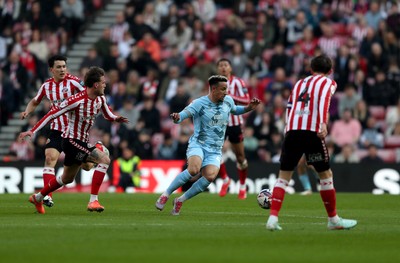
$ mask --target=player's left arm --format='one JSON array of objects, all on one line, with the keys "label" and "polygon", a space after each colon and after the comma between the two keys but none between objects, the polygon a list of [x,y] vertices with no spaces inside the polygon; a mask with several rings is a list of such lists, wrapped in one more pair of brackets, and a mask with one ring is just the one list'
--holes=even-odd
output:
[{"label": "player's left arm", "polygon": [[231,113],[235,115],[239,115],[244,114],[253,110],[259,105],[261,101],[257,98],[253,98],[247,106],[234,105],[234,106],[232,109]]},{"label": "player's left arm", "polygon": [[323,92],[321,98],[318,111],[320,121],[320,125],[319,130],[317,134],[319,138],[324,138],[327,136],[328,132],[327,125],[329,117],[329,109],[331,98],[335,92],[336,90],[337,85],[335,81],[332,81],[332,83],[328,84],[328,88]]},{"label": "player's left arm", "polygon": [[113,122],[113,121],[121,123],[127,123],[129,122],[127,118],[125,117],[114,114],[109,105],[107,104],[105,96],[101,96],[102,103],[101,110],[102,114],[106,120]]}]

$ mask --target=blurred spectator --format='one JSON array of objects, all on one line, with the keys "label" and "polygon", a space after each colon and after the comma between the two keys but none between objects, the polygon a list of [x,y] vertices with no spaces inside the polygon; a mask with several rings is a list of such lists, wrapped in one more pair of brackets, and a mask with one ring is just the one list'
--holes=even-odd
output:
[{"label": "blurred spectator", "polygon": [[172,113],[177,112],[181,112],[189,103],[190,96],[188,92],[186,90],[183,81],[179,81],[178,84],[175,96],[173,96],[169,102],[169,112]]},{"label": "blurred spectator", "polygon": [[313,57],[315,48],[318,46],[318,39],[314,37],[313,29],[309,26],[308,26],[304,28],[302,38],[297,41],[298,45],[300,45],[301,50],[305,55],[309,57]]},{"label": "blurred spectator", "polygon": [[139,112],[136,108],[135,110],[134,103],[135,103],[134,99],[130,97],[126,97],[123,102],[123,104],[122,108],[118,111],[120,115],[126,117],[129,121],[129,123],[124,123],[124,125],[126,125],[129,130],[133,130],[139,118]]},{"label": "blurred spectator", "polygon": [[129,71],[130,69],[128,67],[127,60],[122,57],[119,57],[117,60],[117,69],[120,81],[124,82],[125,83],[127,82]]},{"label": "blurred spectator", "polygon": [[51,31],[57,33],[55,34],[59,34],[62,32],[69,32],[71,28],[71,24],[69,18],[64,15],[61,5],[58,3],[59,4],[55,4],[52,11],[46,18],[47,23],[46,24],[51,30]]},{"label": "blurred spectator", "polygon": [[165,132],[167,133],[164,133],[164,139],[162,143],[158,146],[156,158],[160,160],[175,160],[177,151],[178,142],[173,138],[169,132]]},{"label": "blurred spectator", "polygon": [[287,47],[288,46],[287,39],[288,30],[287,27],[287,22],[286,18],[282,17],[281,16],[278,20],[276,30],[275,29],[274,45],[279,44],[283,45],[283,47]]},{"label": "blurred spectator", "polygon": [[258,140],[254,135],[254,129],[251,127],[245,127],[244,130],[244,134],[243,132],[244,137],[243,141],[244,145],[244,149],[246,157],[249,160],[253,160],[253,161],[258,159],[258,152],[259,144]]},{"label": "blurred spectator", "polygon": [[365,17],[367,24],[375,30],[379,27],[378,26],[379,21],[383,20],[384,18],[380,10],[379,3],[378,1],[374,0],[372,0],[369,5],[369,10],[366,12]]},{"label": "blurred spectator", "polygon": [[387,137],[388,136],[392,134],[396,124],[400,122],[400,99],[398,99],[397,102],[396,106],[393,107],[389,107],[386,112],[385,121],[386,125],[386,129],[385,133]]},{"label": "blurred spectator", "polygon": [[136,42],[143,38],[144,34],[148,33],[152,33],[153,35],[157,32],[155,30],[145,23],[143,14],[139,13],[135,15],[134,20],[135,21],[130,22],[130,29],[129,29],[133,38],[137,41]]},{"label": "blurred spectator", "polygon": [[47,43],[43,40],[41,36],[41,32],[38,30],[33,30],[32,35],[32,39],[30,43],[29,43],[27,47],[30,53],[31,53],[35,56],[37,65],[37,70],[36,68],[37,73],[41,80],[43,82],[48,75],[47,62],[47,60],[49,56],[49,49]]},{"label": "blurred spectator", "polygon": [[158,99],[160,101],[165,101],[168,103],[171,98],[176,94],[176,90],[180,79],[180,74],[179,69],[177,66],[173,66],[169,68],[167,77],[163,79],[159,88]]},{"label": "blurred spectator", "polygon": [[138,156],[143,160],[150,160],[154,159],[153,156],[153,147],[151,143],[151,133],[149,130],[145,129],[141,130],[138,136],[138,138],[134,143],[134,147],[136,151],[137,156]]},{"label": "blurred spectator", "polygon": [[311,28],[312,30],[317,27],[318,27],[320,21],[323,15],[322,14],[320,11],[319,6],[317,1],[312,1],[310,4],[309,9],[306,10],[306,16],[308,24]]},{"label": "blurred spectator", "polygon": [[135,70],[130,70],[128,74],[128,76],[126,84],[126,91],[128,96],[134,98],[136,98],[137,103],[138,101],[139,93],[141,85],[140,78],[138,72]]},{"label": "blurred spectator", "polygon": [[71,40],[74,41],[78,35],[81,26],[84,22],[85,17],[84,16],[84,6],[82,1],[80,0],[61,0],[61,5],[63,13],[67,18],[69,18],[71,25],[69,33],[70,33]]},{"label": "blurred spectator", "polygon": [[[44,14],[41,10],[41,5],[40,1],[33,1],[33,2],[26,4],[30,6],[30,10],[26,9],[26,13],[24,13],[23,21],[30,23],[32,29],[38,29],[40,30],[44,26],[46,21],[45,20]],[[13,1],[7,1],[10,2],[15,2]]]},{"label": "blurred spectator", "polygon": [[203,22],[199,19],[195,19],[193,22],[193,26],[191,27],[193,32],[192,33],[192,40],[195,40],[203,42],[205,45],[206,35],[206,34]]},{"label": "blurred spectator", "polygon": [[163,37],[164,41],[165,40],[167,47],[177,46],[178,49],[181,53],[186,50],[192,38],[192,36],[193,30],[187,24],[186,20],[182,18],[179,18],[176,24],[170,26],[164,34]]},{"label": "blurred spectator", "polygon": [[9,150],[9,154],[17,156],[15,160],[22,161],[30,161],[34,160],[34,146],[31,140],[19,140],[18,137],[18,133],[15,140],[11,145]]},{"label": "blurred spectator", "polygon": [[334,65],[334,78],[337,84],[337,91],[343,91],[343,89],[347,83],[348,82],[349,74],[348,67],[351,56],[350,57],[349,48],[345,45],[341,45],[338,49],[337,53],[337,57],[335,58]]},{"label": "blurred spectator", "polygon": [[273,97],[274,97],[285,89],[291,90],[292,83],[287,80],[286,74],[284,69],[280,67],[279,67],[275,69],[274,77],[270,83],[265,87],[265,90],[270,91]]},{"label": "blurred spectator", "polygon": [[257,14],[256,24],[254,25],[250,28],[254,33],[255,38],[258,44],[263,48],[269,49],[272,48],[275,35],[275,29],[274,24],[270,21],[269,21],[266,13],[262,11]]},{"label": "blurred spectator", "polygon": [[185,59],[183,55],[182,57],[182,53],[179,49],[177,45],[173,45],[172,47],[171,45],[171,52],[166,61],[169,67],[174,66],[175,66],[179,67],[179,71],[181,72],[185,72],[186,70]]},{"label": "blurred spectator", "polygon": [[135,155],[134,149],[128,146],[122,149],[122,156],[116,160],[115,164],[118,170],[115,169],[113,170],[117,172],[113,174],[116,178],[113,179],[116,181],[118,180],[117,187],[117,192],[127,191],[129,187],[140,187],[141,172],[140,169],[141,160],[139,156]]},{"label": "blurred spectator", "polygon": [[144,49],[151,57],[155,62],[160,62],[161,58],[161,49],[160,44],[157,39],[155,39],[151,33],[148,32],[143,35],[142,39],[139,40],[137,44],[137,46]]},{"label": "blurred spectator", "polygon": [[348,144],[352,145],[358,142],[361,135],[362,129],[360,122],[356,119],[352,117],[352,113],[351,109],[344,109],[342,116],[339,120],[334,121],[332,127],[330,134],[332,140],[338,148],[342,148],[344,145]]},{"label": "blurred spectator", "polygon": [[346,109],[355,109],[357,103],[361,98],[356,92],[355,88],[352,83],[347,83],[344,88],[344,93],[343,95],[339,101],[339,117],[342,117],[343,113],[345,110]]},{"label": "blurred spectator", "polygon": [[360,162],[359,158],[355,152],[354,146],[351,144],[344,144],[341,150],[338,154],[336,154],[333,160],[334,163],[358,163]]},{"label": "blurred spectator", "polygon": [[102,35],[94,44],[94,46],[97,52],[100,57],[103,57],[109,54],[111,45],[112,45],[111,36],[111,30],[109,27],[105,27],[103,30]]},{"label": "blurred spectator", "polygon": [[303,38],[303,33],[304,29],[308,26],[305,13],[301,11],[296,14],[295,19],[291,20],[289,20],[287,26],[288,30],[287,35],[287,42],[289,46],[291,46],[299,40]]},{"label": "blurred spectator", "polygon": [[125,31],[123,35],[123,36],[122,40],[118,42],[118,47],[120,56],[125,59],[128,57],[131,51],[131,47],[135,42],[135,41],[132,37],[131,33],[129,31]]},{"label": "blurred spectator", "polygon": [[146,79],[141,85],[137,101],[138,103],[142,102],[144,98],[150,98],[154,101],[158,100],[157,99],[157,95],[159,91],[159,86],[158,73],[155,69],[151,69],[147,71],[147,74]]},{"label": "blurred spectator", "polygon": [[90,47],[87,51],[87,55],[83,58],[81,63],[80,64],[80,68],[90,68],[91,66],[95,66],[102,67],[103,65],[103,57],[98,55],[97,50],[94,48],[96,47]]},{"label": "blurred spectator", "polygon": [[369,27],[367,30],[365,37],[362,40],[360,44],[359,55],[364,58],[369,58],[371,55],[372,48],[371,48],[374,43],[381,43],[381,41],[376,35],[376,33],[373,28]]},{"label": "blurred spectator", "polygon": [[23,99],[24,95],[28,89],[29,75],[26,69],[20,61],[20,57],[17,52],[12,51],[9,56],[8,60],[3,68],[3,72],[8,76],[11,82],[14,89],[14,94],[13,104],[16,110]]},{"label": "blurred spectator", "polygon": [[121,41],[123,41],[124,35],[129,29],[129,25],[127,21],[126,23],[125,16],[125,15],[123,11],[119,11],[118,13],[117,11],[115,18],[115,22],[111,25],[110,30],[110,40],[114,43],[118,44]]},{"label": "blurred spectator", "polygon": [[34,141],[34,159],[35,161],[39,160],[43,161],[45,158],[45,152],[47,140],[47,136],[43,135],[44,134],[39,134]]},{"label": "blurred spectator", "polygon": [[2,69],[0,67],[0,126],[5,126],[8,124],[8,120],[11,115],[11,113],[17,110],[16,104],[14,102],[14,88],[12,83],[4,73]]},{"label": "blurred spectator", "polygon": [[238,42],[243,38],[243,31],[245,28],[245,26],[243,22],[240,17],[237,17],[236,15],[230,14],[226,19],[226,23],[224,27],[219,31],[219,44],[224,52],[226,52],[232,49],[233,45]]},{"label": "blurred spectator", "polygon": [[195,14],[205,23],[209,22],[215,18],[217,11],[216,6],[213,0],[193,0],[192,3],[194,11]]},{"label": "blurred spectator", "polygon": [[111,44],[108,52],[107,55],[103,56],[103,67],[106,72],[110,71],[111,70],[116,70],[117,68],[117,61],[120,56],[119,50],[117,44],[113,43],[114,44]]},{"label": "blurred spectator", "polygon": [[236,11],[237,13],[237,15],[241,17],[246,26],[246,28],[249,28],[255,25],[256,23],[257,12],[256,7],[253,0],[247,0],[244,2],[244,6],[243,9],[239,8],[240,9]]},{"label": "blurred spectator", "polygon": [[395,34],[397,38],[400,38],[400,16],[399,3],[394,1],[392,1],[392,5],[389,11],[388,12],[388,16],[386,20],[387,25],[390,29],[394,30]]},{"label": "blurred spectator", "polygon": [[214,75],[216,71],[214,65],[207,60],[204,54],[200,54],[197,61],[196,65],[194,65],[190,71],[190,74],[199,80],[204,83],[207,83],[208,78],[212,75]]},{"label": "blurred spectator", "polygon": [[367,126],[367,121],[370,116],[370,111],[369,113],[368,107],[365,101],[366,100],[361,99],[359,100],[358,100],[354,108],[353,113],[354,118],[359,120],[360,123],[362,127],[362,129],[365,129]]},{"label": "blurred spectator", "polygon": [[177,4],[172,3],[168,5],[167,14],[159,16],[161,17],[160,24],[160,28],[159,30],[161,34],[165,32],[169,27],[176,24],[178,20],[179,16],[178,11],[179,11],[176,5]]},{"label": "blurred spectator", "polygon": [[161,131],[161,122],[160,113],[158,109],[155,106],[154,102],[152,98],[145,97],[143,103],[143,107],[141,111],[140,112],[140,118],[144,120],[145,124],[144,128],[150,132],[151,134],[158,133]]},{"label": "blurred spectator", "polygon": [[369,145],[373,144],[377,147],[379,148],[383,148],[384,144],[384,136],[379,127],[377,124],[375,117],[371,116],[370,116],[367,121],[367,126],[362,132],[359,142],[360,147],[366,149]]},{"label": "blurred spectator", "polygon": [[379,69],[376,73],[375,79],[371,80],[369,84],[365,88],[365,99],[368,105],[377,105],[384,106],[395,105],[397,100],[396,96],[397,92],[396,89],[399,87],[394,87],[390,84],[386,78],[385,72]]},{"label": "blurred spectator", "polygon": [[132,70],[136,70],[139,74],[141,76],[146,76],[149,69],[157,69],[158,66],[151,58],[149,54],[143,48],[136,46],[138,45],[133,45],[131,51],[130,55],[127,59],[127,67]]},{"label": "blurred spectator", "polygon": [[318,44],[320,47],[323,53],[324,53],[333,59],[335,59],[337,55],[337,51],[338,49],[341,45],[341,41],[339,37],[340,36],[335,35],[335,34],[332,23],[328,22],[329,23],[323,23],[323,25],[321,29],[322,31],[322,35],[319,39]]},{"label": "blurred spectator", "polygon": [[366,156],[363,157],[360,161],[360,163],[365,164],[380,164],[384,163],[383,159],[378,155],[378,148],[376,145],[372,144],[371,143],[368,147],[368,151]]},{"label": "blurred spectator", "polygon": [[237,76],[241,78],[248,79],[249,75],[248,60],[248,56],[243,52],[243,48],[241,44],[239,42],[235,42],[232,47],[232,49],[229,53],[228,58],[231,61],[232,71]]},{"label": "blurred spectator", "polygon": [[281,43],[277,43],[274,47],[274,52],[272,56],[271,57],[269,64],[269,71],[271,75],[274,75],[277,68],[283,68],[286,76],[290,76],[292,72],[293,68],[293,59],[285,52],[285,48],[283,44]]},{"label": "blurred spectator", "polygon": [[119,111],[122,107],[125,100],[129,99],[126,93],[126,86],[125,82],[121,81],[119,81],[118,80],[116,93],[112,94],[112,98],[111,100],[113,108],[115,111]]},{"label": "blurred spectator", "polygon": [[373,43],[371,46],[371,52],[368,58],[367,59],[368,63],[367,74],[367,78],[369,78],[374,77],[377,72],[381,70],[382,71],[386,72],[388,68],[389,63],[387,55],[384,51],[381,44],[379,43]]},{"label": "blurred spectator", "polygon": [[142,14],[143,14],[144,22],[146,24],[152,28],[155,32],[159,32],[160,24],[160,17],[155,11],[155,7],[153,2],[147,2],[144,7]]}]

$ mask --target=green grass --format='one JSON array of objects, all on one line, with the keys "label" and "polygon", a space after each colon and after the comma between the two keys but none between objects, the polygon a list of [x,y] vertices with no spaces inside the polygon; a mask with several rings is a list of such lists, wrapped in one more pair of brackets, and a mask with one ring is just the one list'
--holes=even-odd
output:
[{"label": "green grass", "polygon": [[283,231],[273,232],[266,231],[265,224],[269,212],[258,207],[255,196],[251,194],[247,200],[238,200],[236,195],[229,195],[224,198],[212,194],[204,193],[184,203],[180,216],[171,216],[169,213],[172,206],[171,198],[165,210],[160,212],[153,207],[158,195],[146,194],[101,194],[101,202],[107,209],[102,213],[92,213],[85,211],[89,194],[68,194],[55,193],[56,206],[47,209],[44,215],[33,213],[34,207],[28,201],[28,195],[0,195],[0,262],[98,262],[230,262],[375,262],[399,262],[400,224],[399,196],[362,194],[338,194],[338,212],[342,217],[358,219],[359,224],[356,228],[348,231],[327,231],[325,212],[318,193],[311,196],[287,195],[280,216],[280,221]]}]

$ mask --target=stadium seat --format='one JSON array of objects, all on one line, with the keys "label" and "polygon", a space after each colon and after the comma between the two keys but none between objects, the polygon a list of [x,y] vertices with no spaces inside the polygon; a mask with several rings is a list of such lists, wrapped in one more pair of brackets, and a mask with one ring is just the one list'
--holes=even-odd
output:
[{"label": "stadium seat", "polygon": [[400,136],[390,136],[386,138],[385,137],[384,146],[384,147],[389,149],[396,148],[400,148]]},{"label": "stadium seat", "polygon": [[396,162],[396,150],[394,149],[379,149],[378,152],[378,156],[380,156],[385,162],[392,163]]},{"label": "stadium seat", "polygon": [[370,105],[368,108],[371,115],[372,116],[376,118],[377,120],[381,120],[385,119],[386,111],[384,106],[380,106]]}]

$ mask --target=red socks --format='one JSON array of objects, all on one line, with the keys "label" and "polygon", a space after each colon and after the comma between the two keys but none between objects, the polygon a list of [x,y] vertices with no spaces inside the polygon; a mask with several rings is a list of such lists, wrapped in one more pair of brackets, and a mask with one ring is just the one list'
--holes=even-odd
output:
[{"label": "red socks", "polygon": [[60,184],[57,180],[56,177],[53,176],[53,177],[44,187],[40,192],[43,196],[49,195],[51,193],[60,188],[64,184]]},{"label": "red socks", "polygon": [[98,164],[94,171],[92,180],[91,189],[91,194],[94,195],[98,195],[99,191],[109,165],[103,164]]},{"label": "red socks", "polygon": [[228,175],[227,174],[226,167],[225,163],[221,163],[220,166],[219,174],[220,178],[224,180],[225,179],[226,179]]},{"label": "red socks", "polygon": [[[43,180],[44,186],[48,185],[50,181],[54,178],[55,178],[55,169],[51,167],[44,167],[43,172]],[[49,193],[49,196],[52,197],[52,193]]]},{"label": "red socks", "polygon": [[336,192],[333,185],[333,178],[327,178],[329,179],[324,179],[320,180],[321,189],[320,190],[320,195],[323,201],[326,210],[329,217],[333,217],[337,215],[336,208]]},{"label": "red socks", "polygon": [[285,190],[289,183],[288,181],[284,179],[278,178],[276,182],[273,190],[272,197],[271,210],[270,215],[278,216],[280,209],[281,209],[285,194]]}]

